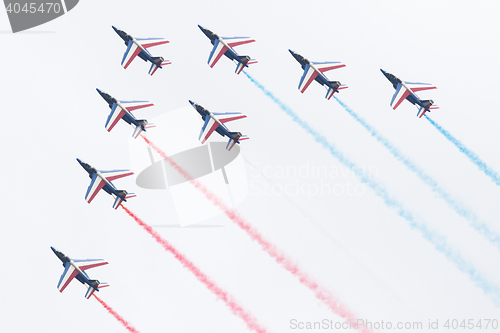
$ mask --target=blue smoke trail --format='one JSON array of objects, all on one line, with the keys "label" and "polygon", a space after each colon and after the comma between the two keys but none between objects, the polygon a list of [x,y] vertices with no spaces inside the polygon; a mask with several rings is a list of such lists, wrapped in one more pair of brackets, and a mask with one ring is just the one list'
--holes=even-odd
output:
[{"label": "blue smoke trail", "polygon": [[464,207],[464,205],[455,199],[440,186],[437,183],[432,177],[428,175],[395,147],[390,142],[371,126],[361,117],[357,114],[337,97],[333,96],[340,105],[360,124],[378,141],[398,160],[404,164],[407,168],[415,174],[448,204],[455,212],[469,221],[471,226],[488,240],[495,246],[500,249],[500,236],[490,230],[486,224],[478,220],[478,217],[471,211]]},{"label": "blue smoke trail", "polygon": [[372,179],[366,176],[361,169],[347,158],[332,144],[323,136],[317,132],[305,121],[300,118],[300,117],[262,85],[254,79],[245,71],[242,72],[267,96],[274,102],[296,123],[309,134],[333,156],[352,171],[361,181],[369,186],[384,202],[388,207],[394,209],[398,215],[407,220],[411,228],[419,231],[423,238],[430,242],[436,250],[440,252],[461,271],[469,276],[470,280],[492,298],[496,306],[500,307],[500,289],[494,284],[488,281],[476,270],[472,264],[468,262],[456,251],[449,246],[443,236],[431,231],[423,224],[416,221],[411,212],[407,211],[398,201],[390,197],[384,188]]},{"label": "blue smoke trail", "polygon": [[469,150],[466,146],[444,129],[438,124],[426,115],[424,115],[427,120],[442,134],[452,143],[464,154],[469,158],[469,160],[488,176],[492,179],[495,184],[500,185],[500,178],[498,174],[484,163],[475,153]]}]

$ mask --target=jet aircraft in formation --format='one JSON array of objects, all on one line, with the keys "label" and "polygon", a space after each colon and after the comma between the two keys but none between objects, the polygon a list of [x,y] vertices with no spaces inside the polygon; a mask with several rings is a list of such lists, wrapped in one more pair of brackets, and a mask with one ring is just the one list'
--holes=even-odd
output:
[{"label": "jet aircraft in formation", "polygon": [[59,281],[58,286],[59,291],[63,292],[70,282],[75,278],[84,285],[88,285],[88,289],[85,296],[87,299],[91,297],[93,293],[101,288],[109,286],[107,283],[96,280],[90,279],[84,270],[108,264],[109,263],[101,259],[72,259],[67,256],[53,247],[50,248],[62,262],[64,269]]},{"label": "jet aircraft in formation", "polygon": [[190,103],[201,116],[204,122],[204,124],[201,130],[199,139],[203,145],[214,131],[223,136],[227,136],[229,139],[226,149],[230,151],[236,143],[240,143],[241,140],[250,139],[245,135],[243,135],[239,132],[230,132],[228,128],[224,124],[224,123],[235,120],[244,118],[247,116],[239,112],[226,113],[213,113],[196,103],[190,100]]},{"label": "jet aircraft in formation", "polygon": [[135,196],[135,194],[123,190],[119,190],[111,183],[114,180],[134,174],[133,172],[126,170],[120,170],[102,171],[98,170],[77,158],[77,160],[84,169],[88,172],[91,182],[87,190],[85,197],[86,201],[89,203],[93,200],[97,193],[102,189],[109,194],[112,195],[115,200],[113,206],[116,210],[121,203],[127,199]]},{"label": "jet aircraft in formation", "polygon": [[209,57],[208,63],[211,68],[216,64],[223,54],[224,55],[237,63],[237,67],[235,72],[238,74],[246,67],[251,64],[257,63],[256,59],[251,59],[250,56],[242,56],[237,54],[233,47],[244,44],[255,42],[255,40],[249,37],[220,37],[208,29],[207,29],[199,25],[198,26],[202,31],[210,40],[213,45],[213,49],[212,50]]},{"label": "jet aircraft in formation", "polygon": [[165,61],[163,57],[155,57],[150,54],[147,50],[147,48],[163,44],[169,43],[169,41],[164,38],[135,38],[131,36],[125,32],[113,26],[112,27],[115,31],[123,40],[127,46],[125,53],[122,60],[122,66],[126,69],[135,58],[137,56],[147,62],[148,61],[152,63],[149,73],[151,76],[155,73],[158,68],[172,63],[168,60]]},{"label": "jet aircraft in formation", "polygon": [[118,122],[121,119],[135,127],[132,137],[136,138],[142,131],[146,131],[146,129],[155,127],[154,123],[150,125],[146,119],[136,119],[132,113],[132,111],[155,105],[147,101],[126,101],[118,100],[110,95],[98,89],[96,89],[101,96],[108,104],[111,110],[106,122],[105,127],[109,133]]},{"label": "jet aircraft in formation", "polygon": [[[86,201],[90,203],[101,189],[114,197],[113,208],[117,209],[120,204],[135,195],[124,190],[118,190],[111,181],[134,174],[128,170],[122,170],[100,171],[77,158],[78,163],[88,172],[91,181],[85,196]],[[199,138],[203,145],[214,131],[221,135],[229,138],[226,149],[231,150],[235,144],[249,138],[239,132],[230,132],[225,123],[230,121],[245,118],[244,114],[236,112],[228,113],[212,113],[200,105],[190,100],[190,103],[200,115],[204,122]],[[62,262],[65,269],[58,283],[58,289],[62,292],[74,278],[89,286],[85,298],[89,298],[93,293],[108,284],[93,280],[83,271],[87,269],[107,264],[103,259],[87,259],[83,260],[73,259],[52,247],[53,251]],[[299,84],[299,90],[303,93],[314,80],[327,88],[326,98],[330,99],[334,93],[348,87],[337,81],[329,81],[324,72],[346,66],[340,62],[312,62],[294,51],[288,50],[300,64],[304,71]],[[142,119],[136,119],[131,112],[135,110],[151,106],[152,103],[145,101],[121,101],[98,89],[98,92],[109,105],[111,112],[107,119],[105,126],[109,133],[121,118],[134,127],[133,137],[136,138],[142,131],[155,126]],[[248,56],[239,56],[232,47],[256,41],[247,37],[220,37],[208,29],[198,26],[214,45],[209,57],[208,63],[212,68],[223,55],[237,63],[236,74],[240,73],[244,67],[257,62]],[[152,63],[149,74],[153,75],[157,69],[171,62],[164,62],[163,57],[154,57],[145,49],[149,47],[169,43],[165,38],[134,38],[123,31],[113,27],[115,31],[124,41],[127,46],[122,62],[123,67],[127,68],[136,56]],[[406,99],[419,108],[417,116],[422,117],[425,113],[438,108],[432,100],[422,100],[416,95],[417,91],[436,89],[432,84],[406,82],[381,69],[383,73],[396,90],[390,105],[395,109]]]},{"label": "jet aircraft in formation", "polygon": [[329,81],[327,77],[323,73],[327,71],[343,67],[345,67],[345,64],[338,62],[312,62],[307,59],[301,55],[291,50],[289,50],[292,56],[300,63],[302,68],[304,71],[302,76],[300,80],[298,88],[302,94],[314,80],[315,80],[322,85],[327,89],[327,93],[325,97],[329,100],[335,92],[339,92],[339,90],[347,88],[347,86],[342,84],[338,81]]},{"label": "jet aircraft in formation", "polygon": [[418,110],[417,115],[420,119],[426,112],[429,112],[434,109],[440,108],[434,104],[433,100],[421,100],[416,94],[417,91],[436,89],[434,85],[426,83],[419,83],[409,82],[403,81],[397,77],[381,69],[382,72],[385,76],[392,84],[395,90],[396,90],[391,101],[391,106],[394,110],[401,104],[404,99],[406,99],[413,104],[417,106]]}]

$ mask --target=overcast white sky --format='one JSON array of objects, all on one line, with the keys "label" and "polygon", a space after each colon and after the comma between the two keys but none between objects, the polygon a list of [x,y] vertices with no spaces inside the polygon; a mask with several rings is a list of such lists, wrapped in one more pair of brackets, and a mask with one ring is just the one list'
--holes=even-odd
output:
[{"label": "overcast white sky", "polygon": [[[104,258],[111,264],[87,271],[91,277],[111,284],[98,295],[141,332],[247,332],[246,325],[121,210],[112,210],[112,198],[101,192],[89,206],[83,198],[90,180],[75,159],[80,158],[102,170],[133,168],[128,148],[132,127],[120,122],[110,134],[103,128],[109,109],[94,88],[102,89],[121,99],[148,100],[156,104],[137,115],[149,119],[186,106],[191,98],[215,112],[242,111],[249,117],[230,126],[252,137],[241,144],[242,153],[279,187],[291,189],[288,197],[270,193],[270,186],[254,169],[246,165],[250,194],[237,208],[241,215],[361,318],[386,322],[439,320],[441,329],[446,319],[469,320],[500,319],[499,305],[418,233],[287,116],[243,75],[234,75],[235,65],[225,57],[212,69],[206,64],[212,45],[196,25],[201,24],[223,36],[250,36],[257,40],[236,50],[260,61],[247,71],[330,141],[353,162],[372,171],[370,175],[430,229],[438,233],[489,281],[500,284],[500,251],[488,242],[349,116],[335,100],[325,100],[326,90],[314,82],[303,95],[296,89],[303,70],[287,51],[291,48],[313,61],[342,61],[348,66],[325,74],[350,86],[338,96],[499,235],[500,189],[424,119],[416,118],[416,108],[406,101],[395,112],[389,105],[394,89],[378,69],[383,68],[404,80],[433,83],[439,89],[420,93],[421,98],[431,98],[441,107],[429,115],[463,142],[496,171],[500,171],[497,91],[499,74],[500,6],[497,1],[312,1],[261,1],[245,2],[223,1],[81,1],[74,9],[58,19],[25,32],[12,35],[6,12],[0,13],[2,100],[3,126],[0,132],[2,159],[0,245],[1,261],[0,331],[13,332],[120,332],[126,330],[94,300],[84,299],[85,289],[74,281],[61,295],[56,287],[63,268],[49,247],[56,247],[73,258]],[[164,226],[178,223],[169,191],[140,189],[131,177],[114,182],[116,186],[138,194],[127,205],[233,296],[271,332],[295,332],[289,321],[340,320],[309,291],[276,263],[223,215],[206,220],[205,225],[223,225],[215,228],[177,228]],[[135,37],[166,37],[171,43],[150,49],[154,56],[161,55],[173,62],[150,77],[147,73],[149,66],[138,58],[125,70],[119,65],[126,47],[110,26],[116,25]],[[343,193],[327,193],[327,186],[346,189]],[[330,172],[327,178],[317,174],[326,167]],[[354,196],[347,189],[359,189]]]}]

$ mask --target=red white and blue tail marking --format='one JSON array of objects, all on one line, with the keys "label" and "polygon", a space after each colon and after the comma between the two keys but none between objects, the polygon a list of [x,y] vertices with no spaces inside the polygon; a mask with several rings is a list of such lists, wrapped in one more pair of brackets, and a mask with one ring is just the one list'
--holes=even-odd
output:
[{"label": "red white and blue tail marking", "polygon": [[235,71],[236,74],[240,74],[243,69],[249,65],[253,64],[258,63],[258,61],[254,59],[250,59],[247,63],[237,62],[237,67]]},{"label": "red white and blue tail marking", "polygon": [[425,115],[426,112],[430,110],[440,109],[438,105],[432,105],[426,109],[424,107],[420,107],[417,113],[417,116],[420,118]]},{"label": "red white and blue tail marking", "polygon": [[[330,99],[336,91],[330,87],[327,87],[327,93],[325,97],[326,99],[330,100]],[[339,90],[348,88],[348,86],[344,84],[342,84],[336,89]]]},{"label": "red white and blue tail marking", "polygon": [[166,60],[159,65],[155,63],[152,63],[151,67],[148,73],[149,74],[152,76],[156,71],[158,68],[162,68],[163,66],[171,64],[171,62],[172,61]]}]

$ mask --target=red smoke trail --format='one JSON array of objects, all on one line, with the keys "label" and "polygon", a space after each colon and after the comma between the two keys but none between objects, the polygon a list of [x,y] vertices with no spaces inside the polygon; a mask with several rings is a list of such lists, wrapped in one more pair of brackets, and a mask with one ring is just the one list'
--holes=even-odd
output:
[{"label": "red smoke trail", "polygon": [[261,326],[253,316],[239,305],[237,303],[233,298],[233,297],[219,287],[206,275],[166,240],[161,237],[154,229],[143,221],[126,207],[120,204],[121,207],[142,227],[166,250],[173,254],[176,259],[181,262],[182,265],[195,275],[197,279],[201,282],[220,299],[230,308],[231,312],[242,319],[250,330],[261,333],[267,332],[266,329]]},{"label": "red smoke trail", "polygon": [[[255,241],[272,257],[284,268],[298,278],[300,282],[311,290],[319,300],[329,307],[333,313],[353,323],[354,328],[356,320],[354,314],[344,305],[332,295],[329,291],[322,287],[309,276],[299,268],[297,264],[287,257],[274,245],[268,241],[252,226],[243,219],[237,212],[225,205],[226,204],[201,183],[193,178],[183,169],[171,159],[157,146],[141,134],[141,136],[148,144],[152,148],[159,154],[188,181],[205,195],[205,197],[218,207],[235,223],[250,236],[251,239]],[[363,332],[371,332],[369,330],[358,327]]]},{"label": "red smoke trail", "polygon": [[136,329],[130,324],[125,320],[116,312],[108,305],[97,296],[94,293],[93,295],[102,306],[111,314],[128,330],[133,333],[138,333],[140,332]]}]

